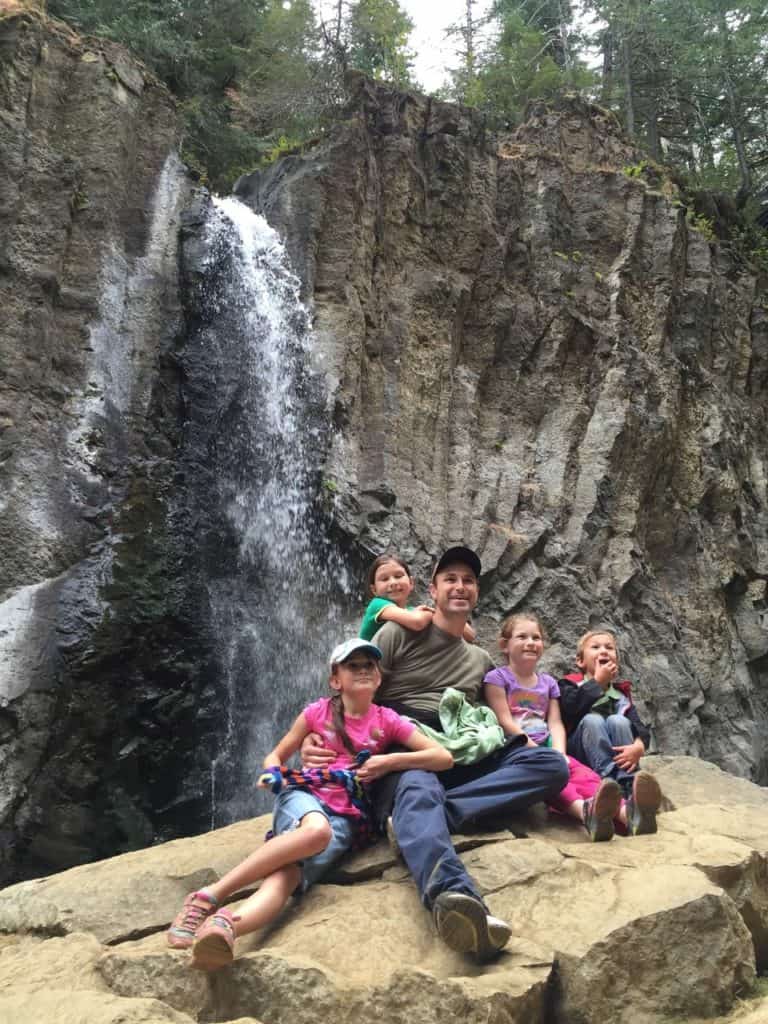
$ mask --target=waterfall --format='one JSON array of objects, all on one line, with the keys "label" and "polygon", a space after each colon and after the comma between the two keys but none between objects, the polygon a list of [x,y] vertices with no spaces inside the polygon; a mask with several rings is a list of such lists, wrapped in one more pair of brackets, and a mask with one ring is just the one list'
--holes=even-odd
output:
[{"label": "waterfall", "polygon": [[207,566],[211,637],[221,684],[227,696],[225,739],[212,767],[212,827],[268,807],[268,802],[252,788],[262,760],[307,702],[327,692],[327,654],[344,632],[343,597],[349,589],[345,567],[325,537],[317,500],[327,432],[326,398],[322,376],[311,368],[312,340],[308,312],[299,299],[299,281],[291,271],[281,240],[265,221],[236,199],[214,199],[206,222],[198,283],[200,328],[192,335],[190,415],[196,419],[197,446],[203,445],[209,471],[201,498],[207,507],[209,537]]}]

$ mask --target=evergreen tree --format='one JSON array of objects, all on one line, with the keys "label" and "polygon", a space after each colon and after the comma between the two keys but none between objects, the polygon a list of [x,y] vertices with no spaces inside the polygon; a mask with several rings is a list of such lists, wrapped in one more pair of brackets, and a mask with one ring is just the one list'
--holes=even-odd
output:
[{"label": "evergreen tree", "polygon": [[602,101],[620,110],[627,133],[647,148],[653,157],[681,164],[699,181],[735,189],[743,201],[766,181],[765,85],[768,74],[768,6],[764,0],[596,0],[593,8],[604,23],[598,35],[604,54]]},{"label": "evergreen tree", "polygon": [[397,86],[405,88],[412,84],[410,72],[413,58],[407,48],[408,38],[413,29],[413,22],[403,10],[397,0],[359,0],[351,5],[349,16],[348,41],[348,56],[350,65],[374,78],[390,82]]},{"label": "evergreen tree", "polygon": [[481,105],[495,120],[507,125],[519,124],[528,101],[535,98],[551,98],[564,91],[584,89],[592,84],[594,76],[585,66],[579,55],[577,34],[573,31],[571,6],[564,0],[498,0],[491,9],[496,32],[478,65],[477,88],[481,96]]},{"label": "evergreen tree", "polygon": [[485,22],[479,22],[475,15],[476,0],[465,0],[465,14],[462,20],[448,29],[447,35],[455,37],[460,41],[457,53],[460,62],[459,67],[450,72],[451,86],[451,93],[454,98],[465,104],[475,106],[483,106],[485,102],[485,94],[479,74],[483,58],[480,52],[479,33]]}]

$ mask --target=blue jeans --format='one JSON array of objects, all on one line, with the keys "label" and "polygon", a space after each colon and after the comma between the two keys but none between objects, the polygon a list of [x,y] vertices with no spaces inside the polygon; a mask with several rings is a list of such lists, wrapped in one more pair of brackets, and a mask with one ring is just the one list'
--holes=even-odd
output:
[{"label": "blue jeans", "polygon": [[608,777],[614,779],[621,787],[626,798],[631,794],[633,774],[619,767],[614,761],[615,752],[613,746],[632,744],[634,738],[630,722],[624,715],[612,715],[603,717],[597,713],[589,713],[582,720],[568,739],[567,750],[570,755],[590,767],[603,778]]},{"label": "blue jeans", "polygon": [[327,873],[332,865],[351,847],[355,834],[353,818],[332,813],[312,793],[296,788],[288,787],[281,790],[276,798],[273,811],[273,830],[276,836],[298,828],[303,817],[310,812],[322,813],[328,821],[332,832],[331,838],[325,849],[299,863],[302,873],[301,892],[305,891]]},{"label": "blue jeans", "polygon": [[414,878],[423,903],[430,908],[438,894],[447,891],[465,892],[481,900],[480,894],[454,849],[449,833],[460,831],[463,826],[489,816],[522,810],[559,792],[568,780],[568,767],[562,755],[547,748],[528,748],[519,742],[495,752],[474,765],[456,767],[439,775],[417,770],[402,773],[396,788],[393,815],[393,826],[403,856]]}]

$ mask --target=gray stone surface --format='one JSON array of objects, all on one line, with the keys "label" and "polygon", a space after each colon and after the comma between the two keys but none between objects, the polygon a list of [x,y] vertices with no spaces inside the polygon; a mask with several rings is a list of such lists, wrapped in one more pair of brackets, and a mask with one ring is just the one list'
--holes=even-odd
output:
[{"label": "gray stone surface", "polygon": [[497,140],[474,112],[362,82],[346,119],[328,142],[238,183],[237,190],[283,232],[313,306],[324,367],[332,384],[333,443],[326,468],[328,509],[362,559],[392,547],[414,563],[424,584],[436,551],[460,540],[474,545],[484,560],[479,636],[492,649],[499,619],[514,608],[527,607],[541,614],[551,638],[544,664],[559,671],[571,665],[577,637],[594,623],[617,629],[624,666],[662,754],[693,753],[747,778],[768,782],[765,753],[768,543],[765,430],[768,342],[765,285],[688,224],[671,181],[622,173],[643,159],[621,136],[616,121],[602,109],[569,99],[557,109],[535,104],[515,136]]},{"label": "gray stone surface", "polygon": [[0,1019],[25,1003],[42,1021],[56,994],[76,1020],[139,1020],[153,1006],[157,1020],[262,1021],[266,1024],[315,1024],[319,1017],[349,1024],[366,1018],[402,1024],[417,1020],[437,1024],[593,1024],[612,1019],[622,1024],[678,1024],[699,1017],[721,1024],[734,1020],[749,1006],[757,1022],[766,1011],[764,990],[755,985],[755,968],[768,954],[768,905],[765,898],[768,816],[756,786],[728,775],[721,778],[717,802],[711,802],[709,766],[692,758],[669,758],[663,770],[671,783],[680,767],[689,795],[686,809],[661,813],[658,834],[593,844],[578,823],[540,816],[477,838],[479,844],[467,848],[468,836],[456,842],[491,911],[509,921],[513,937],[497,961],[483,966],[446,948],[438,938],[408,874],[383,842],[349,859],[336,877],[314,887],[268,928],[237,940],[235,963],[209,977],[188,968],[189,954],[167,948],[164,932],[186,892],[225,873],[260,843],[266,821],[261,818],[7,888],[0,893]]},{"label": "gray stone surface", "polygon": [[[31,874],[149,842],[162,826],[160,807],[178,798],[181,769],[169,766],[182,752],[163,743],[173,725],[197,712],[189,698],[197,683],[177,644],[179,601],[170,566],[181,559],[167,533],[173,495],[169,456],[178,443],[179,385],[173,354],[181,323],[177,276],[177,223],[190,189],[175,149],[178,130],[175,106],[167,91],[118,46],[77,36],[65,26],[30,16],[0,18],[0,163],[0,567],[0,882],[20,866]],[[200,786],[185,756],[191,786]]]}]

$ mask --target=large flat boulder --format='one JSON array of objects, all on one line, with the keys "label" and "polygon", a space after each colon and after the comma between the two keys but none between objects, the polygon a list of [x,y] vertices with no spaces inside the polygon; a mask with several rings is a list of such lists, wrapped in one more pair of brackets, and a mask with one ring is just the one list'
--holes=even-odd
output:
[{"label": "large flat boulder", "polygon": [[109,945],[167,928],[187,893],[214,881],[260,846],[271,823],[270,816],[262,816],[196,837],[171,842],[106,860],[80,866],[62,873],[8,887],[0,893],[0,931],[52,935],[74,932],[87,932]]},{"label": "large flat boulder", "polygon": [[[167,949],[164,932],[186,892],[221,875],[261,843],[269,820],[261,817],[187,840],[180,840],[2,890],[0,903],[0,1023],[28,1004],[30,1020],[147,1021],[241,1021],[268,1024],[314,1024],[319,1016],[350,1024],[373,1016],[389,1024],[487,1024],[596,1024],[610,1018],[618,1024],[650,1024],[705,1020],[726,1024],[740,999],[749,999],[758,968],[768,963],[768,812],[758,788],[702,764],[684,757],[677,775],[675,758],[653,766],[688,796],[668,801],[679,808],[660,814],[658,834],[592,845],[577,823],[536,810],[499,829],[456,838],[463,858],[493,913],[509,920],[514,934],[496,962],[482,966],[447,949],[439,940],[406,869],[384,842],[348,859],[331,878],[288,907],[272,926],[239,941],[235,963],[210,977],[190,970],[188,953]],[[758,997],[747,1004],[756,1024],[763,1006]],[[52,1009],[64,998],[68,1018]]]}]

